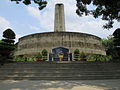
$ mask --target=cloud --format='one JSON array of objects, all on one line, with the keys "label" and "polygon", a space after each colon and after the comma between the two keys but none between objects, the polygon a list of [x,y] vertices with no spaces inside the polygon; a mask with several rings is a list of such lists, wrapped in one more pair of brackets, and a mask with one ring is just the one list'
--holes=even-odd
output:
[{"label": "cloud", "polygon": [[29,26],[30,29],[33,30],[37,31],[40,30],[39,27],[33,26]]},{"label": "cloud", "polygon": [[37,7],[33,7],[29,6],[27,8],[29,14],[35,18],[39,20],[41,15],[40,16],[40,12]]},{"label": "cloud", "polygon": [[49,0],[48,3],[47,7],[41,11],[36,7],[29,6],[28,5],[27,10],[29,14],[30,15],[34,18],[39,21],[40,27],[41,27],[46,31],[53,31],[54,29],[54,12],[55,4],[58,3],[64,3],[65,13],[65,18],[66,30],[69,31],[76,32],[80,32],[84,33],[93,34],[98,36],[102,38],[106,38],[108,35],[112,34],[115,29],[120,26],[120,23],[115,22],[114,28],[113,28],[110,30],[105,30],[101,27],[105,24],[105,21],[103,21],[100,19],[95,19],[91,16],[86,16],[80,17],[75,13],[76,9],[76,1],[72,0]]},{"label": "cloud", "polygon": [[16,37],[15,42],[18,42],[18,40],[21,36],[22,38],[22,35],[16,34]]},{"label": "cloud", "polygon": [[43,28],[45,30],[52,30],[53,28],[53,22],[54,22],[53,18],[53,14],[51,10],[52,9],[47,9],[49,10],[45,12],[41,12],[37,7],[33,7],[29,6],[27,8],[29,15],[30,15],[34,18],[38,20],[41,28]]},{"label": "cloud", "polygon": [[2,34],[5,29],[6,31],[6,29],[11,27],[10,22],[6,19],[5,18],[0,16],[0,37],[2,37]]},{"label": "cloud", "polygon": [[[11,24],[8,20],[3,17],[0,16],[0,41],[3,37],[2,38],[3,32],[3,31],[9,28],[11,28],[12,30]],[[16,34],[16,39],[15,40],[17,43],[18,39],[19,37],[20,39],[21,35]],[[14,29],[13,28],[13,30],[14,30]]]}]

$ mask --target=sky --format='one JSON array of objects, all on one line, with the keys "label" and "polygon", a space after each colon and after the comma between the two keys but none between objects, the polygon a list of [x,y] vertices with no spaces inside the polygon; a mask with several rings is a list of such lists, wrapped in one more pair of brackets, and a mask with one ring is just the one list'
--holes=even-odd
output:
[{"label": "sky", "polygon": [[[24,36],[27,35],[36,33],[49,32],[53,32],[54,30],[54,18],[55,4],[58,3],[62,3],[64,4],[65,14],[65,21],[66,31],[74,32],[78,32],[92,34],[97,36],[101,38],[106,38],[110,35],[116,30],[114,29],[120,28],[120,23],[116,22],[115,21],[114,28],[113,28],[109,30],[103,29],[102,27],[106,22],[101,20],[100,18],[96,19],[93,18],[93,16],[86,16],[80,17],[75,13],[77,8],[76,5],[76,0],[47,0],[48,2],[48,3],[47,7],[40,11],[38,8],[38,6],[33,3],[33,4],[27,6],[22,3],[18,4],[14,3],[16,2],[12,2],[9,0],[0,0],[0,39],[4,38],[2,36],[3,31],[7,29],[8,28],[10,28],[15,32],[16,36],[16,42],[17,42],[19,38]],[[91,6],[88,8],[92,8],[92,6]]]}]

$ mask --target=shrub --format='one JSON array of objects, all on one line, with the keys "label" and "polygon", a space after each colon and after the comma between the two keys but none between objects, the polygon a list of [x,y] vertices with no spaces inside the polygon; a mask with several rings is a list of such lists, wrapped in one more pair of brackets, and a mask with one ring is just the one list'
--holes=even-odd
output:
[{"label": "shrub", "polygon": [[110,56],[99,55],[93,54],[94,55],[89,55],[88,57],[88,61],[103,61],[101,62],[107,61],[111,61],[112,59],[112,57]]},{"label": "shrub", "polygon": [[47,58],[48,53],[46,49],[43,49],[42,52],[42,58],[44,62],[45,60],[46,62]]},{"label": "shrub", "polygon": [[77,61],[78,61],[80,57],[80,53],[79,49],[75,49],[74,54],[74,60]]},{"label": "shrub", "polygon": [[86,54],[82,51],[80,54],[80,60],[82,61],[86,61]]},{"label": "shrub", "polygon": [[34,57],[36,57],[36,61],[42,61],[42,55],[43,54],[39,53]]}]

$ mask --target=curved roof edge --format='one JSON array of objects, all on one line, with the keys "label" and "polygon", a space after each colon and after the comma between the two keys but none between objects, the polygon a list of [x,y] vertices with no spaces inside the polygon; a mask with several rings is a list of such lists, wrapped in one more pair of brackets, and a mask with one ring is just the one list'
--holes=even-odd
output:
[{"label": "curved roof edge", "polygon": [[82,34],[86,35],[93,36],[99,39],[101,39],[101,38],[95,35],[85,33],[75,32],[44,32],[40,33],[36,33],[27,35],[20,38],[18,39],[22,39],[25,38],[29,36],[41,34],[45,34],[58,33],[69,33],[78,34]]}]

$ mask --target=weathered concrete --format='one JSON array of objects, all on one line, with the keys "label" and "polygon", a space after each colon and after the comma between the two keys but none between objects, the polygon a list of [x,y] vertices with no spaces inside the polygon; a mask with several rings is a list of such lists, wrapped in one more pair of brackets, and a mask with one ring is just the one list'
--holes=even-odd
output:
[{"label": "weathered concrete", "polygon": [[42,80],[35,81],[31,80],[32,81],[28,80],[0,80],[0,89],[3,90],[57,90],[55,89],[60,90],[120,90],[120,79],[116,79],[118,80],[80,80],[74,81],[76,80],[70,81],[48,81],[50,80],[46,81]]},{"label": "weathered concrete", "polygon": [[37,54],[37,53],[42,51],[43,49],[47,49],[49,53],[50,51],[51,53],[51,49],[56,47],[60,47],[60,46],[70,49],[70,52],[72,52],[76,49],[80,49],[79,50],[84,52],[86,53],[90,53],[97,54],[106,55],[106,53],[103,45],[102,44],[101,39],[99,37],[92,35],[83,33],[67,32],[49,32],[47,33],[39,33],[26,36],[23,37],[19,39],[17,50],[15,53],[15,56],[22,55],[32,55]]},{"label": "weathered concrete", "polygon": [[75,49],[79,49],[81,53],[83,50],[83,52],[93,54],[97,54],[106,55],[105,49],[104,46],[103,46],[100,38],[96,36],[90,34],[70,32],[65,32],[65,27],[64,10],[64,5],[62,4],[56,4],[55,9],[55,25],[54,30],[55,28],[54,32],[43,33],[39,33],[25,36],[19,39],[18,45],[17,46],[17,50],[15,52],[15,56],[23,55],[24,57],[25,55],[29,56],[37,54],[43,50],[43,49],[47,49],[48,52],[51,52],[52,49],[58,47],[64,47],[70,49],[71,54]]},{"label": "weathered concrete", "polygon": [[57,32],[65,31],[65,22],[64,9],[64,5],[62,4],[56,4],[55,7],[55,14],[54,27],[54,31]]},{"label": "weathered concrete", "polygon": [[0,68],[0,80],[97,80],[114,79],[120,79],[120,63],[104,62],[83,62],[65,61],[61,61],[59,62],[19,62],[9,63],[3,64],[5,65]]},{"label": "weathered concrete", "polygon": [[0,83],[0,89],[3,90],[57,90],[55,89],[60,90],[120,90],[120,79],[116,79],[118,80],[78,80],[74,81],[76,80],[68,81],[69,80],[65,81],[51,81],[47,80],[49,81],[39,80],[35,81],[31,80],[32,81],[28,80],[1,80]]}]

